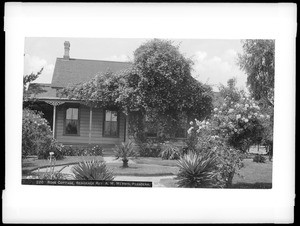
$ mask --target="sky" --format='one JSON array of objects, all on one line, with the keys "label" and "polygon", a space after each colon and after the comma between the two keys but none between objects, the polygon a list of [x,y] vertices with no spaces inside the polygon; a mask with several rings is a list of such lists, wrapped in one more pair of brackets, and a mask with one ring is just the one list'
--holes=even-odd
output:
[{"label": "sky", "polygon": [[[44,83],[51,83],[55,62],[57,57],[63,57],[64,51],[64,41],[70,41],[70,57],[80,59],[106,60],[113,61],[129,61],[133,59],[133,52],[142,44],[150,39],[134,39],[82,38],[74,38],[62,37],[60,38],[25,38],[24,63],[24,75],[38,72],[43,66],[44,69],[41,75],[35,82]],[[168,39],[173,41],[174,45],[180,44],[179,51],[185,56],[192,59],[194,63],[192,72],[192,76],[204,83],[211,85],[216,92],[221,84],[226,85],[228,79],[235,77],[237,81],[237,88],[246,89],[246,81],[247,77],[245,73],[240,70],[236,62],[238,53],[242,53],[242,47],[241,40],[215,39]]]}]

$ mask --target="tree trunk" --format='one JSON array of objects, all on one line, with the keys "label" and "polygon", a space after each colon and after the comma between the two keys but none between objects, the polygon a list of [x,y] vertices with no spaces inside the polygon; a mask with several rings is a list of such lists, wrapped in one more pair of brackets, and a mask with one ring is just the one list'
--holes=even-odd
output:
[{"label": "tree trunk", "polygon": [[123,168],[127,168],[128,166],[128,159],[124,159],[122,160],[123,162]]},{"label": "tree trunk", "polygon": [[228,188],[232,187],[232,183],[235,172],[235,170],[231,172],[230,171],[228,178],[226,182],[226,188]]}]

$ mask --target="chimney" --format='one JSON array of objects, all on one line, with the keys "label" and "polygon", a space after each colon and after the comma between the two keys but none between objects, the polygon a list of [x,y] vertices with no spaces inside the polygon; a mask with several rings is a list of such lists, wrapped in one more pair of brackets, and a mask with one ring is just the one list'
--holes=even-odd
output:
[{"label": "chimney", "polygon": [[71,59],[70,58],[69,54],[70,46],[70,42],[69,41],[65,41],[64,44],[64,54],[63,58],[67,60]]}]

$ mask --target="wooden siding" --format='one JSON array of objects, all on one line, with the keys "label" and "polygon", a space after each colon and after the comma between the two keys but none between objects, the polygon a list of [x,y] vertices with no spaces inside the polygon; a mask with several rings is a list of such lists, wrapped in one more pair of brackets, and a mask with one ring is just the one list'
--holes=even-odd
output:
[{"label": "wooden siding", "polygon": [[[79,135],[64,135],[64,125],[65,109],[67,105],[64,104],[58,107],[57,110],[56,135],[56,139],[60,142],[64,144],[89,144],[89,129],[90,115],[90,111],[89,107],[80,104],[79,111],[80,120],[79,131]],[[92,122],[91,139],[90,144],[99,144],[110,145],[119,144],[124,141],[125,129],[125,118],[126,116],[122,113],[119,114],[119,135],[117,138],[107,137],[102,136],[103,130],[104,109],[94,108],[92,110]]]}]

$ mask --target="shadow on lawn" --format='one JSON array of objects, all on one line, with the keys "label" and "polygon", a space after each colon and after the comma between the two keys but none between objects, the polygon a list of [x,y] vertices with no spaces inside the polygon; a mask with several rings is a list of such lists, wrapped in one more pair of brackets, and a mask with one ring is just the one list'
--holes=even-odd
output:
[{"label": "shadow on lawn", "polygon": [[244,189],[271,189],[272,187],[272,183],[235,183],[237,184],[233,184],[231,188]]},{"label": "shadow on lawn", "polygon": [[[229,189],[271,189],[272,187],[272,183],[235,183],[237,184],[233,184]],[[177,187],[176,182],[175,180],[171,179],[162,179],[161,178],[160,183],[166,187]]]}]

